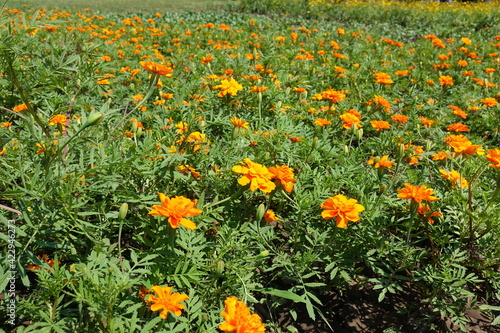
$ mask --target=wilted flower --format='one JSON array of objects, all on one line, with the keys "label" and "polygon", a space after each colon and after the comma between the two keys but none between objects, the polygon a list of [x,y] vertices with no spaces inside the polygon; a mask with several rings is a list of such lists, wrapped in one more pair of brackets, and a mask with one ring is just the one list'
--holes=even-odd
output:
[{"label": "wilted flower", "polygon": [[269,223],[271,222],[278,221],[279,219],[275,214],[275,212],[273,210],[269,209],[264,213],[263,219],[264,218],[265,221]]},{"label": "wilted flower", "polygon": [[343,195],[335,195],[337,196],[328,198],[325,202],[321,204],[321,208],[325,210],[321,214],[323,218],[327,219],[331,219],[336,218],[336,227],[343,228],[347,227],[348,221],[352,221],[356,222],[360,220],[359,213],[366,209],[360,204],[358,204],[356,199],[349,199]]},{"label": "wilted flower", "polygon": [[433,221],[432,217],[442,217],[442,213],[441,213],[437,211],[432,211],[429,205],[425,203],[420,203],[417,209],[417,213],[421,215],[426,218],[428,223],[433,224],[434,224],[434,219]]},{"label": "wilted flower", "polygon": [[160,318],[166,319],[169,312],[172,312],[175,316],[180,316],[182,311],[181,311],[185,306],[181,303],[189,298],[187,295],[178,293],[172,293],[173,287],[169,287],[153,286],[152,290],[156,295],[148,294],[146,301],[150,305],[151,311],[156,311],[163,310],[160,314]]},{"label": "wilted flower", "polygon": [[195,216],[201,214],[203,210],[196,208],[197,200],[191,200],[182,196],[177,196],[173,198],[166,196],[162,193],[158,193],[162,205],[153,205],[152,209],[149,213],[150,215],[167,217],[169,223],[172,228],[178,228],[179,224],[190,230],[196,229],[196,225],[191,220],[184,218]]}]

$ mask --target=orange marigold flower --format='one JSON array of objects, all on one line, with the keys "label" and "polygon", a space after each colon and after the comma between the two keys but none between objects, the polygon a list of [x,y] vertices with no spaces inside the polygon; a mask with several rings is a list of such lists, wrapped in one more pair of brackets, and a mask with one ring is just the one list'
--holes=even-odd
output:
[{"label": "orange marigold flower", "polygon": [[339,116],[340,118],[343,122],[342,127],[349,129],[354,125],[358,126],[357,127],[357,128],[361,128],[361,120],[354,114],[350,112],[347,112]]},{"label": "orange marigold flower", "polygon": [[331,88],[328,88],[328,89],[322,92],[321,93],[321,99],[330,101],[333,104],[335,104],[346,99],[346,91],[337,91]]},{"label": "orange marigold flower", "polygon": [[498,101],[494,98],[483,98],[485,99],[481,99],[480,102],[483,103],[484,107],[492,107],[497,105],[498,103]]},{"label": "orange marigold flower", "polygon": [[178,228],[179,224],[190,230],[196,229],[196,225],[190,220],[185,218],[195,216],[201,214],[203,210],[196,208],[197,200],[191,200],[182,196],[177,196],[173,198],[166,196],[162,193],[158,193],[162,205],[153,205],[152,210],[148,214],[156,216],[168,217],[168,221],[172,228]]},{"label": "orange marigold flower", "polygon": [[0,156],[4,155],[7,150],[6,146],[5,148],[4,146],[2,150],[0,150]]},{"label": "orange marigold flower", "polygon": [[420,123],[424,126],[427,127],[431,127],[437,121],[429,119],[423,116],[419,116]]},{"label": "orange marigold flower", "polygon": [[375,95],[372,101],[372,103],[374,103],[380,106],[381,107],[383,107],[385,112],[390,112],[391,103],[388,100],[381,96]]},{"label": "orange marigold flower", "polygon": [[214,89],[220,89],[219,94],[218,92],[218,97],[223,97],[228,95],[232,96],[236,96],[237,92],[243,89],[243,86],[240,84],[235,80],[231,78],[230,80],[226,80],[226,79],[222,80],[220,85],[218,85],[214,86]]},{"label": "orange marigold flower", "polygon": [[452,182],[453,186],[455,186],[455,184],[459,183],[462,188],[466,188],[468,187],[468,183],[466,179],[461,176],[460,173],[454,170],[448,171],[444,169],[440,169],[439,172],[440,172],[442,177]]},{"label": "orange marigold flower", "polygon": [[12,122],[3,122],[0,126],[2,128],[9,128],[12,124]]},{"label": "orange marigold flower", "polygon": [[230,118],[231,123],[236,127],[239,128],[243,128],[248,130],[249,129],[248,125],[250,124],[244,120],[239,118],[233,117],[234,118]]},{"label": "orange marigold flower", "polygon": [[447,128],[448,131],[461,132],[470,132],[470,130],[467,125],[460,123],[456,123],[449,125]]},{"label": "orange marigold flower", "polygon": [[440,212],[436,211],[433,212],[428,204],[424,203],[420,203],[417,209],[417,213],[421,215],[426,218],[428,223],[433,224],[434,222],[432,218],[433,217],[440,217],[444,216]]},{"label": "orange marigold flower", "polygon": [[273,175],[269,171],[266,167],[260,164],[253,162],[249,159],[245,158],[243,162],[240,162],[244,165],[237,165],[232,168],[232,171],[243,176],[238,179],[238,183],[243,186],[250,184],[250,189],[253,193],[257,188],[266,193],[269,193],[275,189],[276,185],[271,179]]},{"label": "orange marigold flower", "polygon": [[241,301],[236,296],[226,298],[225,303],[225,309],[221,313],[221,314],[225,321],[219,325],[219,329],[224,332],[241,333],[265,333],[265,326],[262,322],[260,316],[257,314],[251,314],[250,309]]},{"label": "orange marigold flower", "polygon": [[332,123],[332,122],[326,119],[322,118],[317,118],[314,123],[316,125],[322,127],[327,125],[331,125]]},{"label": "orange marigold flower", "polygon": [[358,204],[356,199],[349,199],[343,195],[335,195],[337,196],[328,198],[325,202],[321,204],[321,208],[325,210],[321,214],[323,218],[327,219],[331,219],[336,218],[336,227],[343,228],[347,227],[348,221],[356,222],[360,220],[359,213],[366,209],[360,204]]},{"label": "orange marigold flower", "polygon": [[453,110],[452,113],[464,119],[468,118],[467,117],[467,112],[466,114],[463,110],[456,106],[452,105],[448,105],[449,108]]},{"label": "orange marigold flower", "polygon": [[276,216],[274,211],[270,209],[268,209],[264,214],[264,216],[263,217],[266,222],[271,223],[269,222],[274,222],[279,220],[280,219]]},{"label": "orange marigold flower", "polygon": [[264,86],[258,87],[260,86],[253,86],[251,90],[249,91],[252,92],[261,93],[268,89],[268,87]]},{"label": "orange marigold flower", "polygon": [[66,124],[67,117],[65,115],[57,114],[50,119],[48,125],[52,126],[57,124],[64,125]]},{"label": "orange marigold flower", "polygon": [[173,70],[171,67],[153,62],[151,61],[142,61],[138,63],[147,71],[157,75],[164,76],[170,78],[172,77]]},{"label": "orange marigold flower", "polygon": [[493,164],[490,164],[488,165],[494,168],[499,169],[500,169],[500,149],[490,149],[489,148],[488,153],[486,156],[487,160]]},{"label": "orange marigold flower", "polygon": [[371,157],[369,161],[367,163],[374,166],[377,169],[381,167],[391,168],[395,162],[391,161],[388,160],[389,155],[384,155],[377,160],[377,158],[373,157]]},{"label": "orange marigold flower", "polygon": [[391,115],[391,119],[398,123],[407,123],[408,121],[408,116],[403,115],[399,114],[397,114],[392,116]]},{"label": "orange marigold flower", "polygon": [[441,86],[450,86],[454,84],[453,82],[453,78],[450,76],[440,76],[439,78],[439,82]]},{"label": "orange marigold flower", "polygon": [[21,103],[23,104],[20,104],[14,107],[13,108],[12,110],[16,112],[25,111],[27,110],[27,107],[25,103]]},{"label": "orange marigold flower", "polygon": [[471,155],[476,154],[480,155],[484,154],[484,149],[481,149],[481,145],[474,145],[466,138],[462,135],[450,135],[444,140],[449,146],[453,148],[455,155]]},{"label": "orange marigold flower", "polygon": [[403,199],[410,199],[418,203],[422,202],[423,200],[430,201],[436,201],[440,199],[433,196],[434,190],[424,185],[420,186],[414,186],[409,183],[405,183],[405,188],[396,190],[400,193],[396,197]]},{"label": "orange marigold flower", "polygon": [[172,312],[175,316],[180,316],[182,311],[181,311],[185,306],[180,303],[188,299],[188,295],[184,294],[177,293],[172,293],[173,287],[168,287],[154,286],[150,289],[157,295],[148,294],[146,301],[150,305],[151,311],[156,311],[163,310],[160,314],[160,318],[166,319],[169,312]]},{"label": "orange marigold flower", "polygon": [[439,151],[438,153],[432,155],[432,160],[436,161],[437,160],[444,160],[449,158],[448,154],[443,151]]},{"label": "orange marigold flower", "polygon": [[389,74],[381,72],[377,72],[379,73],[374,73],[375,78],[375,82],[383,85],[387,86],[393,83],[392,79],[391,81],[391,77]]},{"label": "orange marigold flower", "polygon": [[273,179],[277,187],[281,185],[281,186],[286,192],[291,193],[293,189],[294,185],[293,183],[297,181],[294,177],[294,170],[286,165],[277,166],[268,168],[268,171],[272,174],[271,179]]},{"label": "orange marigold flower", "polygon": [[378,120],[372,120],[374,121],[370,121],[370,123],[374,129],[375,128],[377,131],[381,131],[383,129],[388,129],[392,126],[386,121]]}]

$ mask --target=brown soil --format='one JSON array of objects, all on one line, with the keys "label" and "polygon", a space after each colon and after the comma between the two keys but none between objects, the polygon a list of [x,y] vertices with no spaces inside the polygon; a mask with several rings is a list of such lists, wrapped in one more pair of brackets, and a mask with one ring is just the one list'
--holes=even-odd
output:
[{"label": "brown soil", "polygon": [[[303,304],[298,303],[292,304],[298,313],[296,322],[284,307],[278,317],[278,322],[285,332],[287,327],[293,326],[301,333],[326,333],[330,332],[341,333],[357,332],[366,333],[428,333],[461,332],[460,327],[452,323],[450,319],[441,319],[439,313],[433,312],[430,307],[419,303],[420,297],[416,291],[410,289],[394,294],[387,294],[382,302],[378,302],[379,291],[357,285],[353,285],[341,293],[329,293],[322,296],[321,300],[323,304],[323,313],[328,321],[329,327],[319,315],[314,322],[310,319]],[[467,310],[466,312],[469,322],[466,327],[466,332],[473,333],[500,333],[500,327],[491,325],[492,318],[487,317],[484,313],[476,310]]]}]

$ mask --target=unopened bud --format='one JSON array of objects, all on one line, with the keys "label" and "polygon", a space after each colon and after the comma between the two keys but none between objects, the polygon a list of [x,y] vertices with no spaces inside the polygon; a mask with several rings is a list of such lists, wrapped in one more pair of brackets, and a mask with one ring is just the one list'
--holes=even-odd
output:
[{"label": "unopened bud", "polygon": [[282,101],[278,101],[276,105],[276,110],[280,110],[282,106]]},{"label": "unopened bud", "polygon": [[270,252],[267,250],[262,251],[259,255],[262,257],[266,257],[269,256]]},{"label": "unopened bud", "polygon": [[256,218],[257,222],[261,221],[265,213],[265,206],[262,202],[257,209],[256,214]]},{"label": "unopened bud", "polygon": [[101,113],[99,112],[93,114],[88,117],[84,127],[92,126],[98,124],[104,117],[105,116]]},{"label": "unopened bud", "polygon": [[426,149],[425,147],[426,152],[430,151],[432,147],[432,142],[429,140],[427,140],[426,143]]},{"label": "unopened bud", "polygon": [[400,143],[398,149],[398,158],[400,159],[404,156],[405,152],[405,148],[404,144]]},{"label": "unopened bud", "polygon": [[318,137],[314,137],[311,148],[314,149],[316,148],[314,147],[316,147],[319,140],[319,139]]},{"label": "unopened bud", "polygon": [[266,161],[270,159],[270,153],[268,152],[266,152],[264,156],[264,160]]},{"label": "unopened bud", "polygon": [[349,146],[345,145],[343,147],[345,154],[349,154]]},{"label": "unopened bud", "polygon": [[218,260],[215,265],[215,269],[214,269],[216,274],[221,276],[225,269],[225,262],[222,260]]},{"label": "unopened bud", "polygon": [[128,210],[128,203],[123,203],[120,207],[119,211],[119,215],[118,216],[119,220],[124,220],[126,217]]},{"label": "unopened bud", "polygon": [[360,142],[363,136],[363,130],[364,129],[360,128],[356,131],[357,141]]},{"label": "unopened bud", "polygon": [[139,137],[143,134],[143,130],[140,126],[137,130],[136,136]]}]

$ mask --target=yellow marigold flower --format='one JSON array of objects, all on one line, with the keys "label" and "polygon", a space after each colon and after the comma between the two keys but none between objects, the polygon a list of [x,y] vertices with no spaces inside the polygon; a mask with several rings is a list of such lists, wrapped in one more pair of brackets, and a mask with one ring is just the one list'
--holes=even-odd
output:
[{"label": "yellow marigold flower", "polygon": [[493,164],[490,164],[488,165],[494,168],[499,169],[500,169],[500,149],[490,149],[489,148],[488,153],[486,156],[487,160]]},{"label": "yellow marigold flower", "polygon": [[175,316],[180,316],[182,311],[181,311],[185,306],[181,303],[189,298],[186,294],[172,293],[173,287],[169,287],[153,286],[152,290],[156,295],[149,294],[146,300],[147,303],[150,304],[151,311],[156,311],[163,310],[160,314],[160,318],[166,319],[169,312],[172,312]]},{"label": "yellow marigold flower", "polygon": [[243,89],[242,85],[240,84],[235,80],[231,78],[230,80],[222,80],[220,85],[218,85],[214,86],[214,89],[220,89],[220,92],[218,93],[218,97],[223,97],[227,95],[234,96],[238,93],[237,92]]},{"label": "yellow marigold flower", "polygon": [[440,199],[433,196],[434,190],[424,185],[420,186],[414,186],[409,183],[405,183],[405,188],[396,190],[400,193],[396,197],[403,199],[410,199],[418,203],[422,202],[423,200],[430,201],[436,201]]},{"label": "yellow marigold flower", "polygon": [[332,122],[326,119],[322,118],[317,118],[314,123],[316,125],[322,127],[327,125],[331,125],[332,123]]},{"label": "yellow marigold flower", "polygon": [[168,217],[168,221],[172,228],[178,228],[179,224],[180,224],[190,230],[196,229],[196,225],[190,220],[185,218],[195,216],[201,214],[202,210],[196,208],[197,200],[191,200],[182,196],[177,196],[173,198],[166,196],[162,193],[158,193],[162,205],[153,205],[152,210],[148,214],[156,216]]},{"label": "yellow marigold flower", "polygon": [[243,186],[250,184],[250,189],[253,193],[257,188],[266,193],[269,193],[275,189],[276,185],[271,179],[273,175],[269,171],[266,167],[260,164],[252,162],[249,158],[245,158],[243,162],[240,162],[244,165],[237,165],[232,168],[232,171],[243,176],[238,179],[238,183]]},{"label": "yellow marigold flower", "polygon": [[231,123],[236,127],[239,128],[243,128],[248,130],[249,129],[248,125],[250,124],[244,120],[239,118],[233,117],[234,118],[230,118]]},{"label": "yellow marigold flower", "polygon": [[12,124],[12,122],[3,122],[0,126],[2,128],[9,128]]},{"label": "yellow marigold flower", "polygon": [[221,313],[221,314],[225,321],[219,325],[219,329],[224,332],[241,333],[265,333],[265,326],[262,322],[260,316],[256,314],[251,314],[250,309],[241,301],[236,296],[226,298],[225,303],[225,309]]},{"label": "yellow marigold flower", "polygon": [[143,70],[145,70],[154,74],[167,77],[167,78],[171,78],[172,76],[173,70],[171,67],[153,62],[151,61],[142,61],[138,63],[145,69]]},{"label": "yellow marigold flower", "polygon": [[282,166],[271,167],[267,170],[272,174],[271,178],[275,181],[276,186],[281,185],[286,192],[291,193],[293,189],[294,185],[293,183],[297,181],[294,177],[294,170],[286,165],[280,165]]},{"label": "yellow marigold flower", "polygon": [[378,132],[379,131],[383,129],[388,129],[392,126],[386,121],[378,120],[372,120],[374,121],[370,121],[370,123],[374,129],[375,128]]},{"label": "yellow marigold flower", "polygon": [[52,126],[57,124],[64,125],[66,124],[67,118],[65,115],[57,114],[56,113],[50,120],[48,125]]},{"label": "yellow marigold flower", "polygon": [[334,197],[329,197],[325,202],[321,204],[321,208],[324,209],[321,214],[323,218],[327,219],[331,219],[336,218],[336,227],[343,228],[347,227],[348,221],[356,222],[360,220],[359,213],[366,209],[360,204],[358,204],[356,199],[349,199],[343,195],[337,195]]},{"label": "yellow marigold flower", "polygon": [[0,150],[0,156],[4,155],[7,150],[6,146],[5,148],[4,146],[2,150]]},{"label": "yellow marigold flower", "polygon": [[274,211],[270,209],[268,209],[264,214],[263,218],[264,218],[265,221],[269,223],[272,222],[279,221],[279,218],[276,216]]},{"label": "yellow marigold flower", "polygon": [[389,155],[384,155],[377,161],[375,157],[371,157],[369,161],[367,163],[374,166],[377,169],[381,167],[391,168],[395,162],[391,161],[388,160]]},{"label": "yellow marigold flower", "polygon": [[450,76],[440,76],[439,78],[439,82],[441,86],[450,86],[454,84],[453,82],[453,78]]},{"label": "yellow marigold flower", "polygon": [[187,123],[183,121],[182,121],[175,125],[177,133],[183,133],[188,131],[189,129],[189,127]]},{"label": "yellow marigold flower", "polygon": [[439,172],[440,172],[442,177],[452,182],[453,186],[455,186],[455,184],[460,183],[461,188],[466,188],[468,187],[468,183],[466,179],[462,177],[461,177],[460,173],[454,170],[448,171],[440,168]]}]

